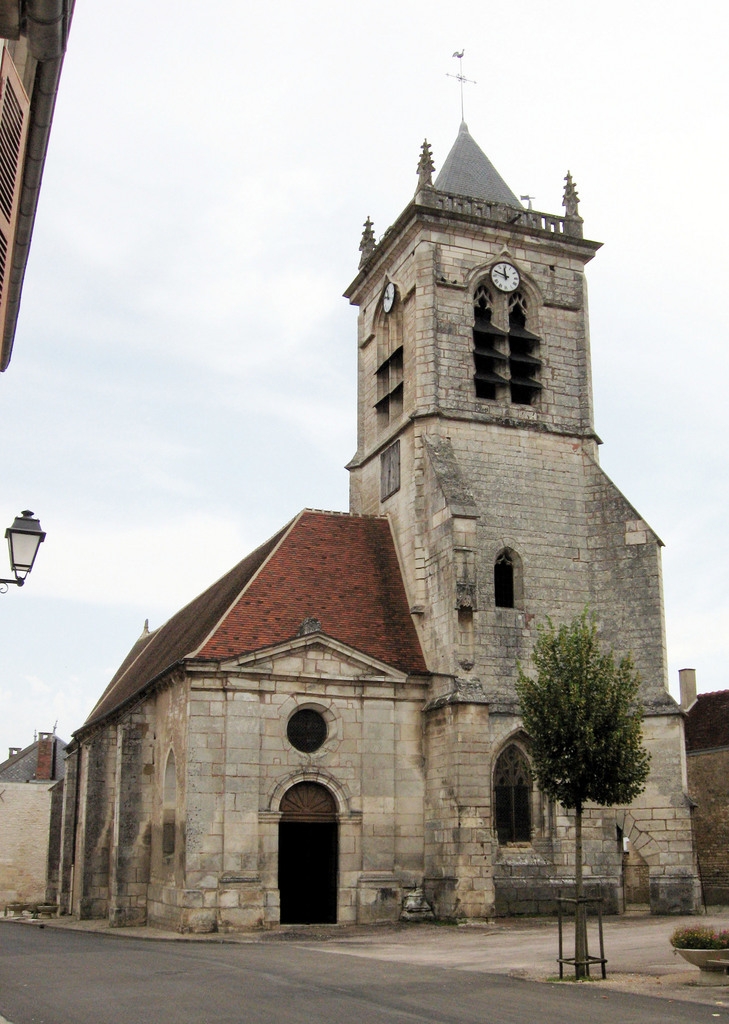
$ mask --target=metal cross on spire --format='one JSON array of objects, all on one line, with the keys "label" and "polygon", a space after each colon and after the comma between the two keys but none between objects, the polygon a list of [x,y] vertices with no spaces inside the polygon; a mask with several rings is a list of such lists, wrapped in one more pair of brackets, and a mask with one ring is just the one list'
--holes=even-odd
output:
[{"label": "metal cross on spire", "polygon": [[457,51],[452,54],[452,57],[459,59],[459,72],[456,76],[447,72],[447,77],[452,77],[459,81],[460,85],[461,113],[461,120],[465,122],[464,110],[463,83],[477,84],[474,80],[470,80],[463,75],[462,68],[462,60],[465,50]]}]

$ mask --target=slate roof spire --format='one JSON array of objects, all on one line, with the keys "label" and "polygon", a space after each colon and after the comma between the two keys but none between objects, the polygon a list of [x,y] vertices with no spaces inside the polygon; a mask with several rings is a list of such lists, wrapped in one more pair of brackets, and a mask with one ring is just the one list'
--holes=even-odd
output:
[{"label": "slate roof spire", "polygon": [[462,120],[457,138],[446,159],[434,185],[437,190],[463,196],[501,203],[523,210],[523,206],[470,134],[466,122]]}]

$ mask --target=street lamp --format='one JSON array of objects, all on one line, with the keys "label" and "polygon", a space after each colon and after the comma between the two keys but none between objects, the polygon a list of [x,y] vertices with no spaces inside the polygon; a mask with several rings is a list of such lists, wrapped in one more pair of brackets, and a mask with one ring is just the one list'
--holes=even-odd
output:
[{"label": "street lamp", "polygon": [[34,517],[31,511],[25,510],[14,521],[11,527],[6,530],[5,535],[8,541],[11,569],[14,574],[15,579],[0,579],[0,593],[6,593],[9,585],[23,586],[26,578],[33,566],[39,546],[44,540],[46,535],[42,530],[39,520]]}]

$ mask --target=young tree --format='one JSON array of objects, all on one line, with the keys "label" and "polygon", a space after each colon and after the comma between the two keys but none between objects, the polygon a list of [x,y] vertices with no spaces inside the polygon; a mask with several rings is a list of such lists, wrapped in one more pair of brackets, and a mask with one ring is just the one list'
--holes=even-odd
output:
[{"label": "young tree", "polygon": [[556,629],[551,620],[539,628],[532,659],[538,675],[533,680],[520,669],[517,690],[524,726],[530,737],[534,775],[542,791],[575,813],[576,903],[576,976],[584,975],[579,963],[586,959],[586,935],[580,901],[583,895],[582,811],[587,800],[605,806],[629,803],[642,791],[649,772],[650,756],[642,744],[642,707],[637,699],[640,680],[628,653],[616,666],[612,651],[604,654],[600,649],[595,618],[586,608],[581,615]]}]

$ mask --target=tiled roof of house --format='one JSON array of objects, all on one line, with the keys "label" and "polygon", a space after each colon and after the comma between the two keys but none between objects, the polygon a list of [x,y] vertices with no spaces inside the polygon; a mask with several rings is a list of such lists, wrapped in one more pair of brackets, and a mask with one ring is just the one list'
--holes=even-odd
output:
[{"label": "tiled roof of house", "polygon": [[0,781],[7,782],[55,781],[65,777],[65,765],[63,754],[67,744],[58,737],[52,735],[53,751],[53,757],[50,771],[42,771],[43,778],[37,780],[38,770],[38,756],[40,740],[36,739],[32,744],[12,755],[0,764]]},{"label": "tiled roof of house", "polygon": [[708,750],[720,747],[729,747],[729,690],[699,694],[696,701],[688,711],[685,723],[686,746],[688,751]]},{"label": "tiled roof of house", "polygon": [[86,726],[100,720],[143,690],[148,684],[186,658],[225,660],[296,638],[304,619],[317,619],[324,634],[406,673],[423,673],[427,669],[410,613],[389,523],[383,518],[306,510],[156,631],[140,637],[86,721]]},{"label": "tiled roof of house", "polygon": [[523,209],[521,203],[470,134],[466,123],[462,121],[457,138],[446,159],[434,183],[436,189],[448,193],[500,203]]}]

